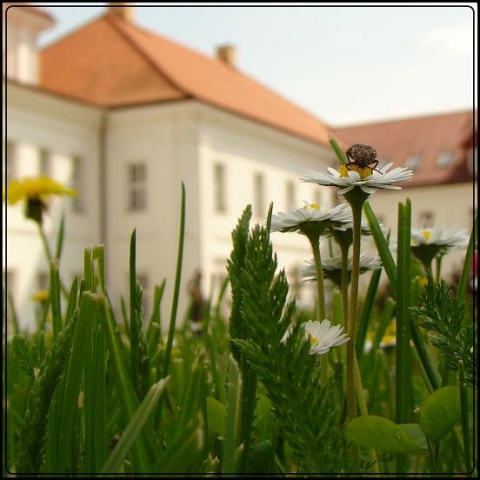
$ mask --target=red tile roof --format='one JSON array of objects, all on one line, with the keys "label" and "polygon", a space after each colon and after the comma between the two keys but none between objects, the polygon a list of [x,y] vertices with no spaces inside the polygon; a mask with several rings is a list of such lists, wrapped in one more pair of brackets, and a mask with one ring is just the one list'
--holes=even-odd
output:
[{"label": "red tile roof", "polygon": [[156,34],[145,30],[109,12],[41,51],[41,87],[101,106],[112,108],[160,102],[194,99],[284,131],[313,142],[327,145],[331,130],[320,120],[221,60],[206,56]]},{"label": "red tile roof", "polygon": [[54,17],[49,13],[43,9],[38,7],[33,6],[33,4],[29,2],[6,2],[2,4],[4,12],[12,7],[24,7],[22,8],[28,7],[28,12],[43,18],[48,21],[53,25],[55,22]]},{"label": "red tile roof", "polygon": [[[364,143],[372,146],[377,150],[378,158],[383,161],[393,162],[395,166],[406,166],[412,169],[413,157],[419,156],[418,165],[414,170],[413,180],[404,184],[405,188],[423,185],[464,182],[472,182],[472,170],[468,163],[468,152],[476,138],[476,112],[470,111],[460,111],[458,112],[416,117],[336,128],[335,131],[350,144],[355,143]],[[439,156],[450,152],[453,156],[450,163],[442,167],[438,162]]]}]

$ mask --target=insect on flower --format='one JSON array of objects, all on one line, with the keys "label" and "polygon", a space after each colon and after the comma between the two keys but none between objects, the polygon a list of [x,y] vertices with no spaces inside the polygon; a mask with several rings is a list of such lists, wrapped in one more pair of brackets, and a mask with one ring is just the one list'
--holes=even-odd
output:
[{"label": "insect on flower", "polygon": [[372,147],[368,145],[360,144],[353,144],[345,151],[346,155],[349,162],[344,166],[350,170],[349,166],[355,165],[359,168],[370,168],[382,174],[382,172],[376,168],[379,162],[377,159],[377,154],[376,150]]}]

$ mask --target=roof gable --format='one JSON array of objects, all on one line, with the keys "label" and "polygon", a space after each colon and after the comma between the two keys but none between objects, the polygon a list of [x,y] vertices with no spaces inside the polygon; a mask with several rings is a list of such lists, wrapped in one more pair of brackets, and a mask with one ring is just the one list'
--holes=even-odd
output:
[{"label": "roof gable", "polygon": [[320,120],[221,60],[208,57],[154,33],[149,32],[121,19],[116,15],[108,13],[42,51],[42,64],[41,83],[42,87],[107,107],[122,107],[141,104],[192,98],[282,130],[317,143],[328,145],[329,128]]},{"label": "roof gable", "polygon": [[111,15],[102,17],[90,23],[43,50],[41,56],[41,86],[52,91],[68,95],[81,100],[105,107],[114,107],[185,98],[185,93],[176,87],[158,72],[157,68],[126,38],[110,19]]},{"label": "roof gable", "polygon": [[377,150],[378,160],[392,162],[397,166],[404,166],[414,169],[414,178],[404,187],[432,184],[438,184],[462,181],[471,181],[471,173],[466,161],[467,155],[468,141],[474,134],[474,111],[462,111],[442,114],[416,117],[337,128],[337,133],[350,143],[362,143],[371,145]]}]

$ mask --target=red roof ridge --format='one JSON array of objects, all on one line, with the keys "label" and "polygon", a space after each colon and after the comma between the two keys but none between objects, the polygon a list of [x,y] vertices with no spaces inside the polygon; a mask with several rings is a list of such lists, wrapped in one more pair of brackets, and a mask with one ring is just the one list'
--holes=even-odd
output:
[{"label": "red roof ridge", "polygon": [[[171,75],[148,55],[146,53],[144,49],[142,49],[138,42],[131,33],[124,27],[131,25],[130,23],[122,19],[117,15],[108,11],[103,16],[135,49],[138,53],[140,55],[173,86],[182,90],[190,96],[193,96],[189,90],[178,82],[178,80],[174,79]],[[134,24],[134,28],[147,35],[151,35],[152,34],[148,31]],[[164,39],[168,41],[170,40]]]}]

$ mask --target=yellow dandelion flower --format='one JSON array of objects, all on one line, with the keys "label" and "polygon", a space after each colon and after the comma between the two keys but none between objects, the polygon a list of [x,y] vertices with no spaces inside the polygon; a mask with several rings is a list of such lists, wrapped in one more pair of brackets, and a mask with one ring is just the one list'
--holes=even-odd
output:
[{"label": "yellow dandelion flower", "polygon": [[38,291],[34,294],[31,297],[32,300],[41,303],[43,303],[47,301],[49,297],[49,291],[47,290],[41,290],[39,291]]},{"label": "yellow dandelion flower", "polygon": [[77,194],[76,190],[66,187],[60,183],[46,176],[42,176],[34,178],[25,178],[12,181],[7,186],[6,192],[3,192],[3,201],[7,200],[8,205],[12,205],[25,200],[25,213],[26,217],[40,223],[42,222],[42,214],[47,209],[46,202],[52,195],[63,196],[61,195],[76,196]]}]

